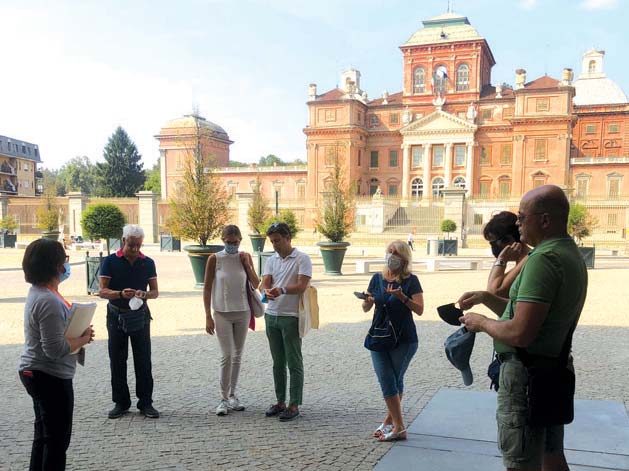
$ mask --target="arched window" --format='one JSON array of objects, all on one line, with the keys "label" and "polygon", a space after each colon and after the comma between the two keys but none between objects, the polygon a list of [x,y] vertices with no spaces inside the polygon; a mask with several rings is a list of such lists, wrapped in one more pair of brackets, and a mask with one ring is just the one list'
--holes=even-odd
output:
[{"label": "arched window", "polygon": [[423,196],[423,182],[421,178],[416,178],[412,180],[411,185],[411,196],[416,199],[421,199]]},{"label": "arched window", "polygon": [[445,65],[440,65],[435,68],[433,83],[434,81],[433,89],[435,95],[445,95],[446,91],[448,73],[447,75],[447,69]]},{"label": "arched window", "polygon": [[433,179],[432,186],[432,194],[434,198],[439,198],[443,197],[443,190],[445,186],[444,180],[440,177],[435,177],[437,178]]},{"label": "arched window", "polygon": [[458,66],[456,76],[456,91],[465,91],[469,89],[469,66],[466,64],[462,64]]},{"label": "arched window", "polygon": [[413,93],[425,93],[425,69],[422,67],[415,67],[413,74]]},{"label": "arched window", "polygon": [[588,66],[588,71],[590,74],[596,72],[596,61],[594,60],[590,60]]},{"label": "arched window", "polygon": [[372,196],[375,194],[380,186],[380,181],[376,178],[371,178],[369,182],[369,195]]},{"label": "arched window", "polygon": [[466,182],[465,178],[461,176],[457,176],[453,181],[453,186],[458,189],[466,189]]}]

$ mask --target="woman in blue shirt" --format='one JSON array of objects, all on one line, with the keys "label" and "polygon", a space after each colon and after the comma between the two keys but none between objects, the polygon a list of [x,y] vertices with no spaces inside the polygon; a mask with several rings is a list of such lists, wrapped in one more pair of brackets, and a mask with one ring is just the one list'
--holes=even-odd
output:
[{"label": "woman in blue shirt", "polygon": [[408,366],[418,347],[418,338],[412,314],[422,315],[424,307],[422,288],[417,277],[411,273],[412,265],[412,256],[410,246],[399,239],[390,243],[386,250],[386,264],[382,272],[374,274],[368,287],[367,296],[362,305],[363,311],[368,312],[375,303],[374,322],[383,316],[388,316],[398,336],[398,342],[394,349],[387,351],[371,351],[372,362],[378,379],[387,408],[387,414],[383,422],[374,432],[374,436],[382,441],[406,440],[406,432],[402,415],[401,402],[403,394],[403,379]]}]

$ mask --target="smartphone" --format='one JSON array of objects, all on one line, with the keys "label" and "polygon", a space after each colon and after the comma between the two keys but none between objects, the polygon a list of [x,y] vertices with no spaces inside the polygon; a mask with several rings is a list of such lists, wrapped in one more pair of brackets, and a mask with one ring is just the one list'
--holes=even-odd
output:
[{"label": "smartphone", "polygon": [[369,295],[363,292],[359,292],[355,291],[353,294],[358,298],[363,300],[367,300],[367,299]]}]

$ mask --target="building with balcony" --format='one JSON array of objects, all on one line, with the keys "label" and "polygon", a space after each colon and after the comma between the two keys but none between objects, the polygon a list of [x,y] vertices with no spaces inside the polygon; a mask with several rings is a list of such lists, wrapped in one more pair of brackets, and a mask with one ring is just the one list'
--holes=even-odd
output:
[{"label": "building with balcony", "polygon": [[41,194],[41,175],[37,168],[37,164],[41,163],[38,145],[24,141],[0,135],[0,195],[17,196],[36,196]]}]

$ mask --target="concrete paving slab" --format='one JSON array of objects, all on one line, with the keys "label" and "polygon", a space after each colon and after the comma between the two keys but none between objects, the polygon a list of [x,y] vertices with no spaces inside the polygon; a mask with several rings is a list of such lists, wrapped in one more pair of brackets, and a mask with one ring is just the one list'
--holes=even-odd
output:
[{"label": "concrete paving slab", "polygon": [[[408,428],[408,441],[396,443],[381,460],[375,469],[380,471],[404,469],[408,466],[418,470],[439,469],[443,471],[458,470],[464,462],[467,470],[503,470],[500,454],[497,448],[495,418],[496,394],[492,392],[440,389]],[[576,400],[575,405],[575,422],[566,427],[566,457],[573,471],[604,470],[629,470],[629,418],[623,404],[615,401]]]}]

